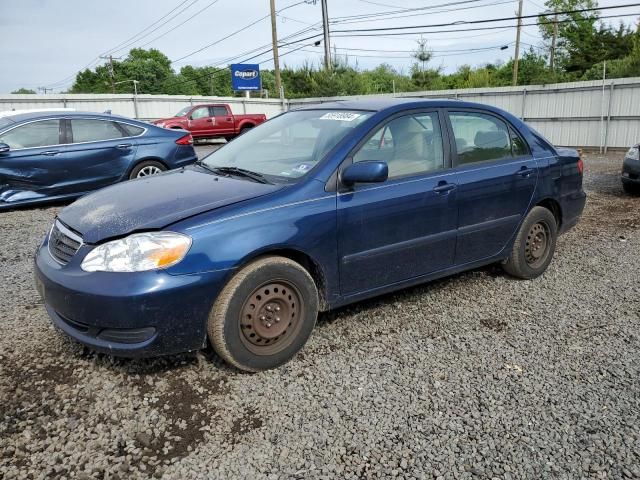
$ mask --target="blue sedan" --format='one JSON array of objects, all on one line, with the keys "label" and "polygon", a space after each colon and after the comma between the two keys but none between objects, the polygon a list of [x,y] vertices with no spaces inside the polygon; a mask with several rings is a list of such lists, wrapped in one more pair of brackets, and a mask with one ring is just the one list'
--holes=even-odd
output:
[{"label": "blue sedan", "polygon": [[96,350],[122,356],[149,356],[202,349],[209,341],[220,356],[241,370],[255,371],[276,367],[292,358],[304,346],[314,327],[318,312],[491,263],[501,263],[508,274],[527,280],[542,275],[551,262],[558,235],[575,225],[583,211],[582,161],[575,150],[559,150],[518,119],[496,108],[462,101],[398,100],[330,103],[285,113],[248,132],[191,167],[138,181],[116,185],[84,197],[62,211],[36,254],[36,283],[53,323],[66,334]]},{"label": "blue sedan", "polygon": [[16,114],[0,118],[0,210],[47,201],[76,198],[94,190],[125,180],[137,178],[188,165],[197,160],[191,135],[185,131],[164,129],[138,121],[112,115],[63,111],[49,111]]}]

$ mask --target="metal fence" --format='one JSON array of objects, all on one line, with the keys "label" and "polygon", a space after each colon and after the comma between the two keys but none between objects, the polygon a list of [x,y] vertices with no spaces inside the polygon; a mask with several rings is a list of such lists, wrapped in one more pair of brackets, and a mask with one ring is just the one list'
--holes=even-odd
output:
[{"label": "metal fence", "polygon": [[489,104],[503,109],[521,118],[556,145],[603,149],[612,148],[626,148],[640,141],[640,78],[602,80],[548,85],[448,90],[376,95],[372,96],[321,98],[312,98],[289,101],[289,108],[338,100],[379,97],[454,98],[466,101]]},{"label": "metal fence", "polygon": [[216,102],[228,103],[234,113],[263,113],[271,117],[287,109],[330,101],[362,98],[385,97],[451,98],[493,105],[508,111],[523,119],[557,145],[593,148],[625,148],[640,141],[640,78],[629,78],[536,86],[465,89],[375,95],[371,96],[297,99],[282,102],[276,99],[264,99],[231,97],[87,94],[32,95],[0,95],[0,111],[8,110],[67,107],[85,111],[111,111],[116,114],[148,120],[171,116],[183,107],[190,104]]}]

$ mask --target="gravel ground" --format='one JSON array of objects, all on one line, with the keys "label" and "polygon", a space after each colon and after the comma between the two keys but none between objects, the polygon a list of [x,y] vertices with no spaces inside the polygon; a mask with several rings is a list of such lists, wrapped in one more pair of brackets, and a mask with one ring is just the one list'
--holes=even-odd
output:
[{"label": "gravel ground", "polygon": [[555,258],[545,276],[530,282],[507,278],[496,266],[481,269],[322,315],[308,346],[291,362],[279,370],[250,375],[226,367],[212,352],[141,361],[119,360],[91,353],[55,332],[33,287],[31,257],[60,207],[14,211],[1,214],[0,242],[0,478],[178,478],[503,478],[640,478],[640,333],[640,288],[637,275],[640,264],[640,219],[637,212],[640,199],[623,195],[619,181],[620,157],[612,155],[609,159],[587,156],[585,185],[590,198],[581,224],[560,239]]}]

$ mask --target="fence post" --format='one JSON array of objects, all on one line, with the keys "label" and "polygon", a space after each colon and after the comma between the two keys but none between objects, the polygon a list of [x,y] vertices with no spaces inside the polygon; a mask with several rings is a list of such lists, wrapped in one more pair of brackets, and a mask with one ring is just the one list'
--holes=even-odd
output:
[{"label": "fence post", "polygon": [[605,129],[604,142],[604,154],[608,153],[607,152],[608,146],[608,136],[610,124],[611,116],[611,110],[612,100],[614,89],[614,81],[612,80],[610,85],[610,89],[608,102],[607,113],[607,117]]},{"label": "fence post", "polygon": [[525,117],[526,99],[526,95],[527,91],[526,88],[523,88],[522,92],[522,96],[521,115],[521,120],[524,121],[525,121]]}]

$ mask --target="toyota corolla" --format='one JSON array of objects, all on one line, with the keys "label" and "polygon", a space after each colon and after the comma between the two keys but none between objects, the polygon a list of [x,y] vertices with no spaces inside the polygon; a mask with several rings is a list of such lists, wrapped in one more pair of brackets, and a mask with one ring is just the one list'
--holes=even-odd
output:
[{"label": "toyota corolla", "polygon": [[112,186],[86,196],[61,211],[36,254],[36,282],[54,326],[95,350],[122,356],[150,356],[202,349],[209,343],[224,360],[242,370],[255,371],[276,367],[291,359],[310,337],[319,312],[486,264],[499,263],[514,277],[529,279],[542,275],[552,260],[558,235],[576,224],[586,202],[582,184],[582,161],[574,150],[559,150],[514,116],[493,107],[459,101],[393,100],[325,104],[285,113],[250,131],[194,165],[160,175]]}]

